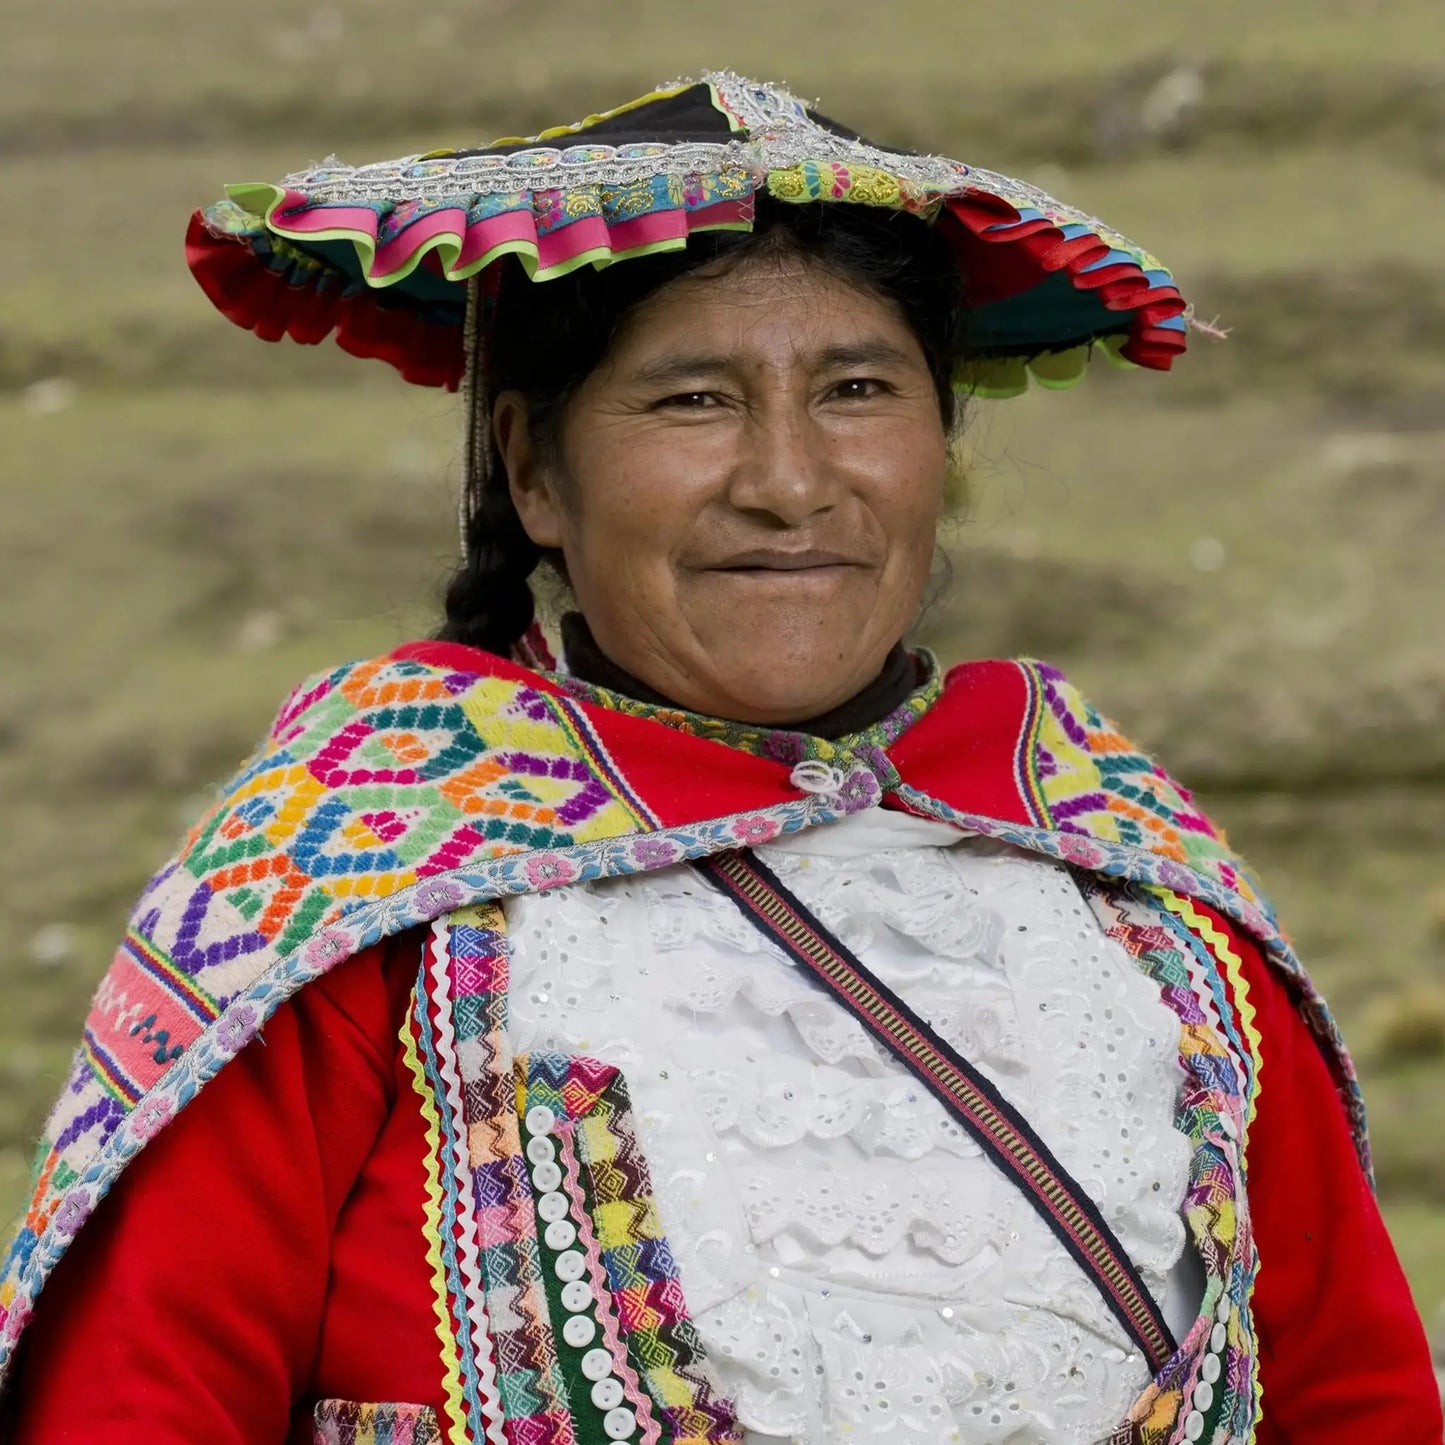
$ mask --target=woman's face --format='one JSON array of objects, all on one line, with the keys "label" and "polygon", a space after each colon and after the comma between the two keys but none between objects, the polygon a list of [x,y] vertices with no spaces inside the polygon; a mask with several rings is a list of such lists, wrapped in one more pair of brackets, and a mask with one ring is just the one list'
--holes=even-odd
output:
[{"label": "woman's face", "polygon": [[561,549],[575,596],[601,651],[644,683],[688,710],[771,725],[802,720],[840,705],[873,680],[919,609],[932,561],[949,457],[936,392],[921,346],[896,306],[801,257],[754,259],[720,270],[691,273],[652,295],[627,319],[606,357],[565,408],[559,457],[540,457],[527,438],[524,401],[514,392],[499,397],[493,420],[521,520],[538,545]]}]

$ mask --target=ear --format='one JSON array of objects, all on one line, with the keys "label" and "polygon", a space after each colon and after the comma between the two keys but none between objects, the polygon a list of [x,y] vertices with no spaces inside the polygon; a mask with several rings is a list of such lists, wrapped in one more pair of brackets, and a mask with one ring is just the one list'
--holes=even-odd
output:
[{"label": "ear", "polygon": [[510,495],[524,530],[538,547],[555,549],[562,547],[564,514],[551,468],[544,465],[530,434],[528,404],[521,392],[514,389],[501,392],[493,405],[492,420],[493,436],[507,474]]}]

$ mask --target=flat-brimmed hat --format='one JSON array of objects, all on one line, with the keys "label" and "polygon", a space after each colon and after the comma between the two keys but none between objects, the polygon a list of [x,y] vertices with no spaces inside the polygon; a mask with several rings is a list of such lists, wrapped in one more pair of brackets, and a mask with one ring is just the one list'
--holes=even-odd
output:
[{"label": "flat-brimmed hat", "polygon": [[331,335],[351,354],[386,360],[412,382],[455,389],[465,380],[468,284],[505,256],[514,254],[539,284],[586,264],[598,267],[684,246],[696,231],[751,228],[756,198],[878,206],[917,215],[941,229],[956,254],[970,311],[971,360],[959,384],[984,395],[1016,395],[1032,378],[1050,387],[1080,380],[1096,347],[1114,360],[1163,371],[1186,346],[1186,306],[1167,269],[1133,242],[1025,182],[950,159],[881,148],[779,88],[721,72],[665,86],[619,108],[536,135],[355,167],[332,161],[273,183],[229,185],[226,199],[193,216],[187,240],[187,262],[210,300],[232,321],[266,339],[316,343]]}]

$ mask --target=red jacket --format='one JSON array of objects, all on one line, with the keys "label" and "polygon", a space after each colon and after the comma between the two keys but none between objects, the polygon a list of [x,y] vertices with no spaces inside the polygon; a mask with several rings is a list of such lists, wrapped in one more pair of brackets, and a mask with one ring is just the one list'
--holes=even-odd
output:
[{"label": "red jacket", "polygon": [[[445,1427],[439,1354],[422,1238],[424,1136],[415,1094],[403,1076],[397,1036],[416,971],[417,935],[406,934],[358,955],[281,1006],[264,1031],[127,1170],[58,1268],[40,1303],[19,1364],[9,1435],[19,1445],[266,1445],[311,1441],[310,1406],[319,1396],[430,1404]],[[1439,1444],[1443,1433],[1439,1398],[1418,1314],[1363,1174],[1325,1062],[1279,980],[1247,937],[1211,913],[1242,957],[1262,1041],[1261,1090],[1247,1157],[1250,1202],[1261,1263],[1254,1298],[1264,1415],[1259,1445]]]}]

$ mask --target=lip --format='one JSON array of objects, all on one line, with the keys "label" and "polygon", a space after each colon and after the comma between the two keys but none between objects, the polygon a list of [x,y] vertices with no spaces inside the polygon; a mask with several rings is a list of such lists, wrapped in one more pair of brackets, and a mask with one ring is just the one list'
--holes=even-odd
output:
[{"label": "lip", "polygon": [[853,558],[841,553],[823,549],[778,549],[758,548],[735,554],[711,565],[707,570],[720,571],[751,572],[767,571],[780,572],[795,572],[857,566],[861,565]]}]

